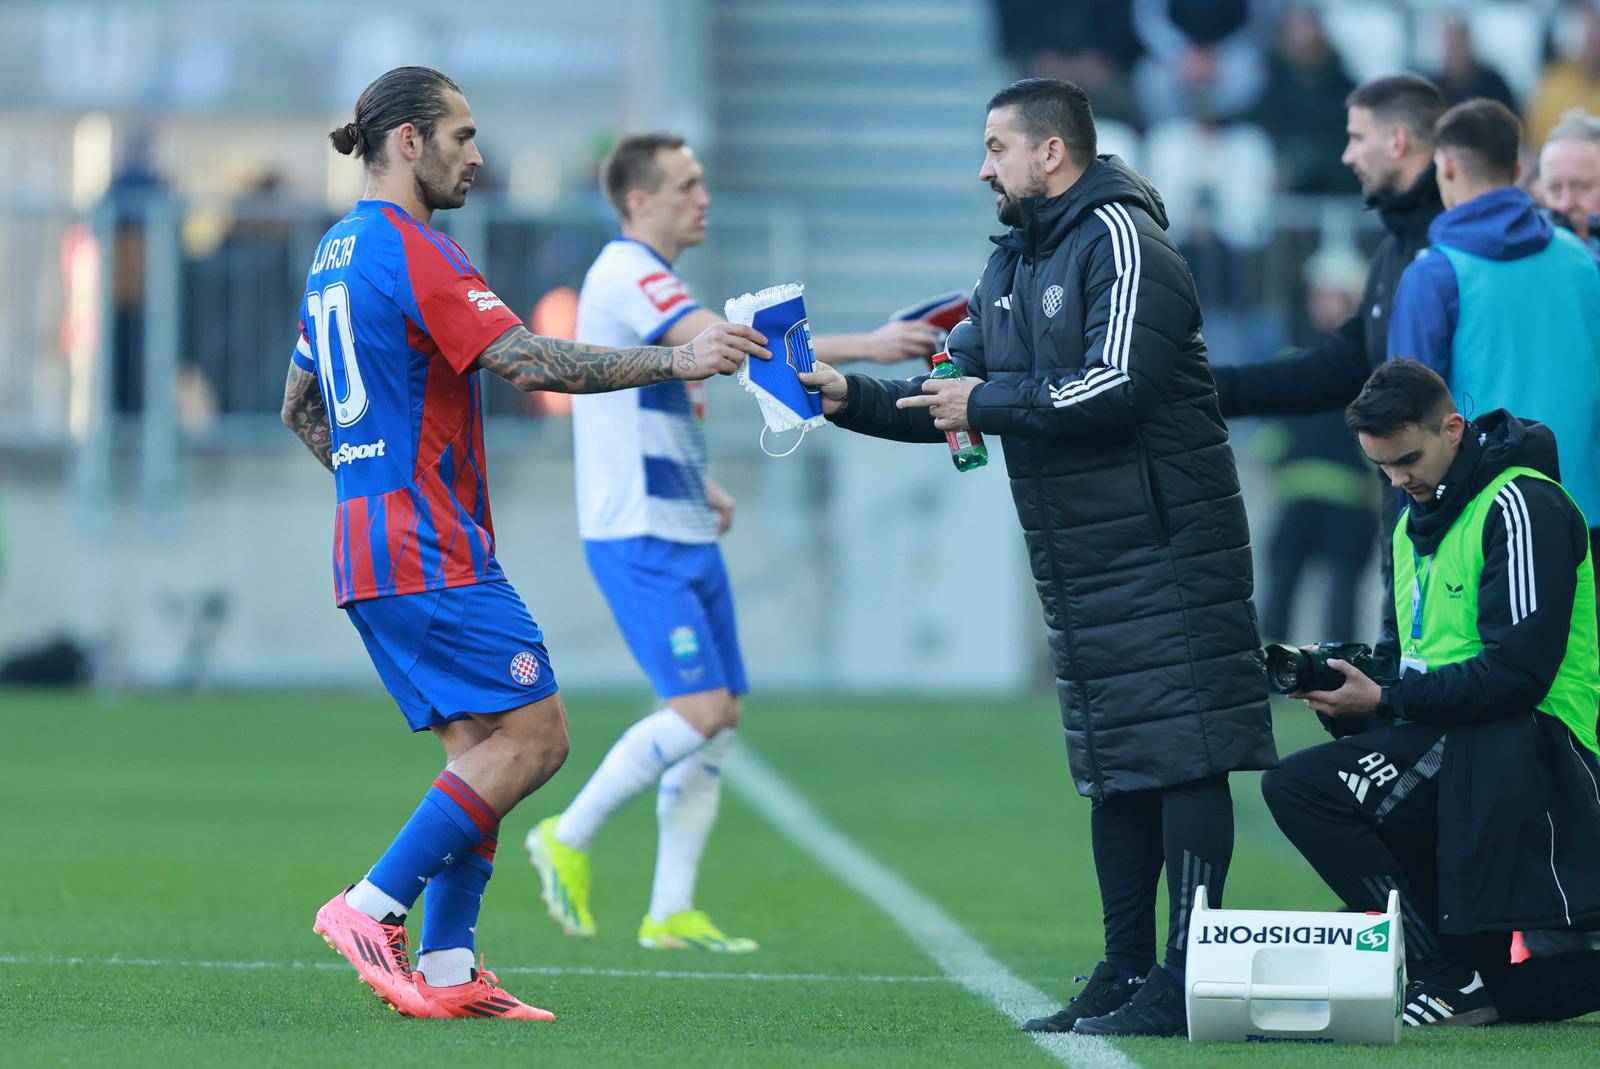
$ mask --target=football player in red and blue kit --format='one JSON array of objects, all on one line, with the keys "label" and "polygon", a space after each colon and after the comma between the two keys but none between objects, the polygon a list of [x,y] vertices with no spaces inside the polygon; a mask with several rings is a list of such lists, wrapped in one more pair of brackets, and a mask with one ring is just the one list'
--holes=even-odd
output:
[{"label": "football player in red and blue kit", "polygon": [[[541,632],[496,561],[488,497],[478,368],[486,368],[525,390],[597,392],[732,372],[750,355],[767,358],[763,336],[743,326],[715,323],[685,346],[606,349],[532,335],[492,291],[457,243],[428,225],[434,211],[462,206],[481,161],[469,108],[457,85],[438,71],[410,66],[388,72],[363,91],[352,122],[329,135],[337,151],[362,158],[368,179],[363,199],[322,238],[311,264],[282,418],[335,476],[337,499],[333,557],[335,591],[412,730],[431,730],[444,744],[447,762],[416,810],[366,876],[320,908],[314,928],[385,1002],[406,1016],[554,1019],[503,991],[490,972],[473,969],[473,935],[502,817],[558,770],[568,751],[567,721]],[[420,895],[424,900],[421,955],[412,970],[405,917]]]}]

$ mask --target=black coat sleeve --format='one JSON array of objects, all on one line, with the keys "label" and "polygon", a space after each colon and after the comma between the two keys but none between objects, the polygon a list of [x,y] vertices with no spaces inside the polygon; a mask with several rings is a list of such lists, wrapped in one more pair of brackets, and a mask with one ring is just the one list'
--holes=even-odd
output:
[{"label": "black coat sleeve", "polygon": [[1547,696],[1566,651],[1577,580],[1577,568],[1587,550],[1587,532],[1581,516],[1559,486],[1542,480],[1519,476],[1500,490],[1483,527],[1484,565],[1479,584],[1477,624],[1485,648],[1474,658],[1423,673],[1407,672],[1390,690],[1396,716],[1425,723],[1463,725],[1527,713]]},{"label": "black coat sleeve", "polygon": [[[944,442],[946,433],[935,428],[932,415],[927,408],[900,409],[894,406],[899,398],[920,394],[926,374],[902,380],[887,380],[857,374],[847,376],[849,391],[844,407],[828,418],[837,425],[856,432],[886,439],[917,443]],[[969,301],[967,318],[951,330],[945,348],[965,375],[983,376],[985,371],[979,294],[984,291],[980,281]]]},{"label": "black coat sleeve", "polygon": [[1085,366],[1068,374],[1009,382],[991,382],[977,388],[969,399],[968,423],[980,432],[1004,435],[1043,436],[1099,441],[1145,419],[1162,398],[1163,390],[1199,321],[1192,281],[1178,254],[1160,241],[1140,233],[1123,215],[1105,218],[1106,228],[1085,250],[1082,270]]},{"label": "black coat sleeve", "polygon": [[1372,370],[1367,350],[1364,322],[1359,312],[1318,343],[1289,356],[1251,365],[1212,366],[1223,417],[1266,415],[1301,415],[1341,409],[1354,400]]}]

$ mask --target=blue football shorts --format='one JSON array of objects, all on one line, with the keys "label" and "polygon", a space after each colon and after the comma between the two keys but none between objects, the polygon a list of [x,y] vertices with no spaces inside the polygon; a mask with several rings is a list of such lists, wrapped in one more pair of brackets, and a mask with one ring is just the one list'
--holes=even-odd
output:
[{"label": "blue football shorts", "polygon": [[345,606],[350,619],[360,634],[379,675],[414,732],[478,714],[503,713],[548,697],[558,689],[541,631],[509,582],[501,580],[466,586],[359,601]]},{"label": "blue football shorts", "polygon": [[737,695],[749,691],[737,635],[733,598],[720,550],[715,544],[689,544],[646,536],[613,540],[590,540],[584,542],[586,558],[630,649],[661,699],[724,687]]}]

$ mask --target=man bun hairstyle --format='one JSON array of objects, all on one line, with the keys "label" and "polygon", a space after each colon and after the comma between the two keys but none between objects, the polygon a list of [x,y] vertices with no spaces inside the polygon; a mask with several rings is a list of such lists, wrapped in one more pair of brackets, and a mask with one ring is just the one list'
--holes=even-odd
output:
[{"label": "man bun hairstyle", "polygon": [[987,110],[1014,106],[1017,114],[1017,124],[1034,146],[1051,137],[1062,138],[1069,159],[1078,167],[1087,167],[1097,157],[1097,137],[1092,108],[1087,94],[1075,83],[1061,79],[1034,77],[1017,80],[995,93],[988,102]]},{"label": "man bun hairstyle", "polygon": [[1374,78],[1357,86],[1346,98],[1345,108],[1361,107],[1370,111],[1383,123],[1398,123],[1404,126],[1412,138],[1424,145],[1433,145],[1435,126],[1446,109],[1446,103],[1441,92],[1433,82],[1419,75],[1407,73]]},{"label": "man bun hairstyle", "polygon": [[1500,102],[1484,98],[1466,101],[1451,108],[1438,120],[1435,131],[1435,144],[1438,149],[1451,152],[1471,177],[1480,181],[1511,185],[1516,180],[1521,132],[1521,124],[1514,114]]},{"label": "man bun hairstyle", "polygon": [[656,156],[660,151],[682,149],[686,143],[682,137],[667,133],[644,133],[625,137],[614,146],[603,161],[600,174],[601,186],[619,218],[628,221],[627,193],[638,188],[652,193],[659,187],[664,175]]},{"label": "man bun hairstyle", "polygon": [[367,86],[356,103],[354,121],[329,132],[329,140],[338,153],[365,159],[369,167],[385,164],[385,138],[390,131],[410,122],[426,139],[431,137],[438,121],[450,112],[449,92],[461,93],[459,87],[447,75],[428,67],[408,66],[391,69]]},{"label": "man bun hairstyle", "polygon": [[1367,380],[1358,396],[1345,411],[1345,423],[1353,433],[1384,437],[1394,434],[1410,424],[1431,432],[1437,431],[1445,416],[1457,409],[1446,382],[1433,370],[1413,359],[1399,358],[1381,364]]}]

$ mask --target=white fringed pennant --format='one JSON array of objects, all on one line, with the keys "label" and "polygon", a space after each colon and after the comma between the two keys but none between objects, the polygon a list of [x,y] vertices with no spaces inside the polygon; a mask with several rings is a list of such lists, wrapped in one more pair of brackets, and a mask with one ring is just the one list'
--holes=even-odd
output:
[{"label": "white fringed pennant", "polygon": [[762,445],[764,452],[766,432],[779,433],[800,429],[803,435],[788,452],[798,447],[806,430],[825,424],[820,395],[801,384],[796,374],[812,370],[815,359],[803,296],[803,284],[791,283],[773,286],[726,301],[725,316],[728,321],[752,326],[766,337],[772,360],[747,359],[736,375],[741,386],[756,398],[765,422]]}]

